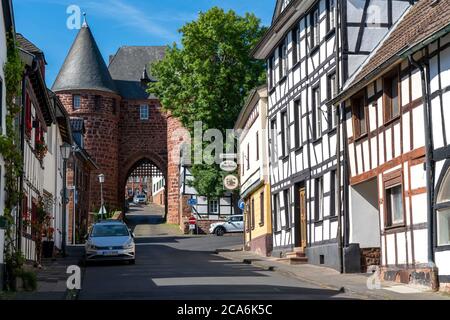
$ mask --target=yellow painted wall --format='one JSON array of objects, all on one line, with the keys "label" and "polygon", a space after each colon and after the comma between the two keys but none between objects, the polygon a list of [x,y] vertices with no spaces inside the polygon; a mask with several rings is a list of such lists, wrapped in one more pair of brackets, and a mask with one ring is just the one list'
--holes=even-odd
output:
[{"label": "yellow painted wall", "polygon": [[[245,228],[245,242],[247,242],[251,239],[254,239],[263,235],[272,233],[271,211],[270,194],[270,185],[266,184],[251,194],[245,199],[246,203],[246,211],[244,216]],[[251,203],[252,199],[254,200],[254,206],[255,218],[254,229],[250,229],[248,233],[248,220],[251,213],[249,203]],[[264,224],[261,226],[260,224],[261,220],[260,211],[260,198],[261,192],[264,192]]]}]

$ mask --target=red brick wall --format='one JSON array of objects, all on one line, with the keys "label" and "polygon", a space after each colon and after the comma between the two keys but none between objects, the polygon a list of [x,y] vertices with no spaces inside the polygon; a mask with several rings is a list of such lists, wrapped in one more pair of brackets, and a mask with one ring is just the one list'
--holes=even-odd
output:
[{"label": "red brick wall", "polygon": [[[58,95],[70,116],[82,117],[85,121],[86,132],[85,139],[85,148],[101,169],[91,173],[91,181],[90,204],[91,210],[100,206],[100,187],[97,177],[99,173],[105,174],[104,193],[105,202],[113,207],[121,208],[124,203],[124,193],[128,175],[135,169],[138,162],[145,159],[149,160],[163,172],[166,181],[167,195],[164,200],[167,204],[168,222],[180,224],[179,205],[179,179],[178,158],[168,154],[168,150],[176,150],[180,140],[176,138],[176,130],[182,127],[179,121],[162,111],[158,100],[151,100],[133,101],[123,100],[117,95],[95,91],[83,90],[74,92],[60,92]],[[140,104],[149,104],[149,120],[140,120]],[[73,110],[72,103],[72,94],[78,94],[82,95],[81,106],[80,110]],[[95,95],[102,95],[102,102],[100,108],[95,108]],[[116,111],[113,106],[115,100],[117,102]]]},{"label": "red brick wall", "polygon": [[182,224],[180,206],[180,196],[179,189],[180,191],[179,178],[179,154],[180,144],[184,141],[180,134],[180,130],[182,126],[179,120],[169,114],[167,121],[167,149],[169,150],[168,155],[168,173],[166,181],[168,212],[167,219],[169,223]]},{"label": "red brick wall", "polygon": [[[120,185],[125,186],[126,180],[131,172],[139,161],[145,159],[150,160],[165,176],[167,171],[167,123],[166,114],[162,111],[158,100],[144,100],[140,101],[136,100],[131,101],[123,100],[120,106],[120,114],[119,131],[120,131],[119,142]],[[149,105],[149,120],[140,120],[140,104],[145,104]]]},{"label": "red brick wall", "polygon": [[[81,91],[57,94],[70,116],[80,117],[84,119],[84,124],[86,129],[86,133],[84,137],[85,149],[101,169],[92,172],[90,183],[91,187],[90,198],[90,209],[99,208],[101,203],[100,186],[97,175],[101,173],[105,174],[105,182],[103,185],[103,191],[105,203],[113,208],[120,208],[122,203],[118,201],[119,197],[118,193],[119,161],[119,150],[118,145],[119,129],[118,125],[119,119],[119,112],[117,105],[120,100],[119,96],[103,92],[83,90]],[[81,94],[81,108],[75,111],[72,106],[72,94]],[[96,109],[95,100],[96,94],[102,97],[100,106]]]},{"label": "red brick wall", "polygon": [[[67,243],[72,243],[74,224],[74,213],[75,215],[76,230],[81,235],[86,234],[89,224],[88,218],[89,220],[90,184],[90,167],[79,157],[71,157],[68,162],[67,173],[67,187],[77,186],[78,200],[76,206],[74,202],[74,195],[73,190],[69,190],[68,217],[67,225],[68,225]],[[73,177],[76,171],[79,178]],[[79,241],[81,241],[80,237]]]}]

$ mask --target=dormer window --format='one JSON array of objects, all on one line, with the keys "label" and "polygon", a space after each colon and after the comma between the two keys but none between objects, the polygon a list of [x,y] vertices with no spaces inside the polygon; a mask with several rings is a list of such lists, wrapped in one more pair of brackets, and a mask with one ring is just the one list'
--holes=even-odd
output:
[{"label": "dormer window", "polygon": [[73,95],[73,110],[79,110],[81,107],[81,96],[79,95]]}]

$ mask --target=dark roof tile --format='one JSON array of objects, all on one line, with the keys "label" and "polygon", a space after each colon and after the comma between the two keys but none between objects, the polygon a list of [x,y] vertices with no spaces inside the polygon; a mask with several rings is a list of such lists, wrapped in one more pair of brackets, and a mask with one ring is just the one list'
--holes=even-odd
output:
[{"label": "dark roof tile", "polygon": [[117,90],[106,65],[90,29],[87,24],[84,24],[77,36],[56,79],[53,85],[52,90],[56,92],[67,90],[100,90],[100,91],[117,93]]}]

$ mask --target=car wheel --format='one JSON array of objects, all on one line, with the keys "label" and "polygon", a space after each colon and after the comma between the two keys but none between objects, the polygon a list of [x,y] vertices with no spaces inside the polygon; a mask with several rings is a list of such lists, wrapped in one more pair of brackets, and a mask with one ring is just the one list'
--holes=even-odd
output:
[{"label": "car wheel", "polygon": [[216,228],[215,232],[216,236],[223,236],[225,232],[225,229],[223,227],[220,227]]}]

